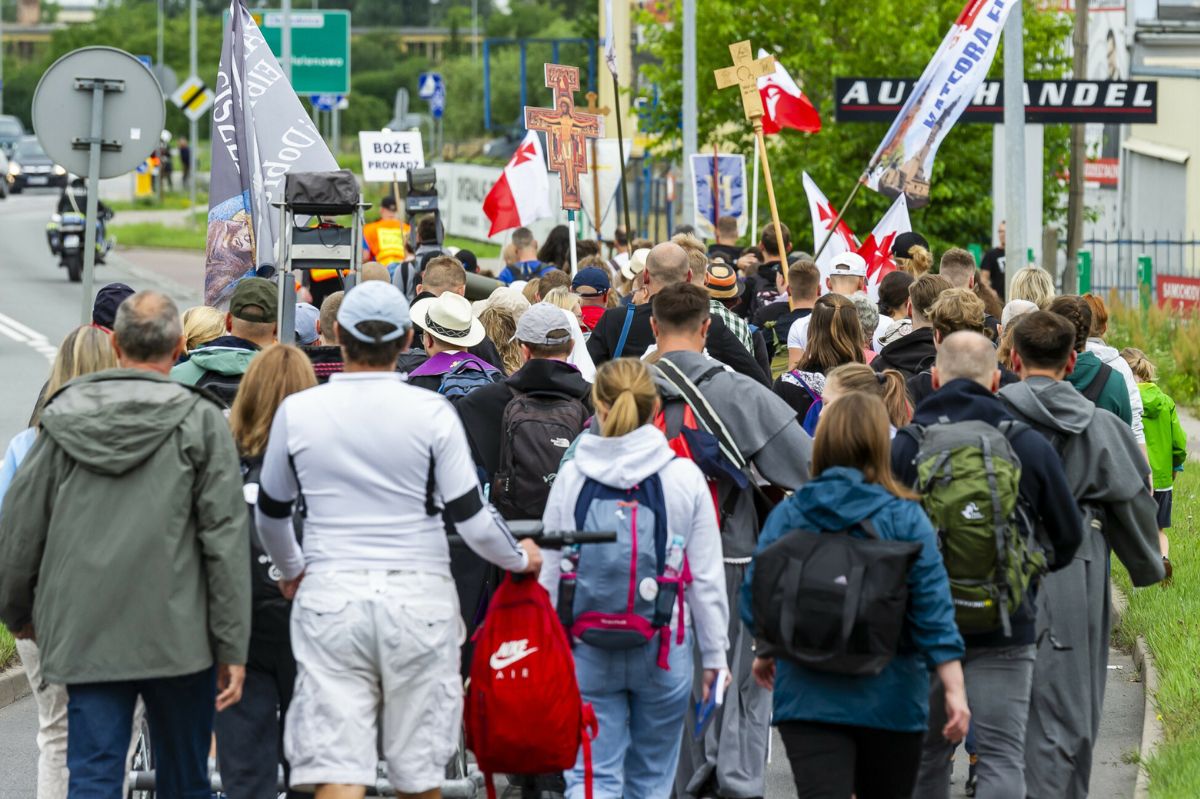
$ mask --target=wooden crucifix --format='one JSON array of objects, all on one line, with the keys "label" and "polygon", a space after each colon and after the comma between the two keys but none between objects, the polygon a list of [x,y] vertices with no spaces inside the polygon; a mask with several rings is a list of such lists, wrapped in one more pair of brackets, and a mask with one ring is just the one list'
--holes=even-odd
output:
[{"label": "wooden crucifix", "polygon": [[[593,195],[593,205],[594,209],[593,224],[595,234],[598,241],[602,239],[601,228],[602,213],[599,180],[599,172],[597,140],[593,138],[590,143],[591,148]],[[606,117],[609,112],[609,107],[598,107],[598,96],[596,92],[587,92],[585,96],[587,100],[586,110],[590,114],[597,115],[602,118]]]},{"label": "wooden crucifix", "polygon": [[562,189],[562,207],[569,210],[577,210],[581,208],[579,175],[588,171],[585,140],[603,135],[603,119],[595,115],[576,111],[573,93],[580,88],[578,67],[546,63],[545,68],[545,85],[553,90],[554,109],[525,106],[525,125],[527,129],[542,131],[547,135],[548,164],[551,171],[558,172]]},{"label": "wooden crucifix", "polygon": [[772,74],[775,70],[775,60],[773,56],[755,59],[750,41],[746,40],[732,44],[728,47],[734,64],[714,71],[717,88],[722,90],[737,85],[741,95],[745,117],[751,121],[756,135],[762,159],[764,176],[781,267],[786,273],[787,265],[786,247],[782,233],[770,169],[762,122],[764,110],[757,84],[758,79]]}]

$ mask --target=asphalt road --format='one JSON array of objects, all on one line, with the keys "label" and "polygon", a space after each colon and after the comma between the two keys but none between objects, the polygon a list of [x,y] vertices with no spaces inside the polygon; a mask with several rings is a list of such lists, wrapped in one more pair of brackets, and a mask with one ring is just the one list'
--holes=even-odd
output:
[{"label": "asphalt road", "polygon": [[[80,322],[82,295],[80,284],[71,284],[46,245],[44,228],[56,202],[57,192],[30,193],[0,201],[0,369],[4,376],[0,383],[0,445],[27,426],[29,415],[48,373],[57,343]],[[1101,799],[1126,799],[1132,796],[1136,770],[1125,760],[1139,747],[1142,712],[1140,685],[1130,680],[1134,670],[1128,657],[1114,652],[1109,683],[1104,730],[1097,749],[1091,796]],[[202,277],[197,256],[145,251],[111,254],[108,265],[97,267],[96,288],[113,281],[125,282],[137,289],[154,288],[170,294],[183,309],[200,302]],[[36,713],[31,699],[0,710],[0,799],[34,799],[36,795]],[[796,794],[781,742],[776,735],[768,775],[767,797],[790,797]],[[960,753],[952,796],[962,796],[966,759]],[[122,185],[118,180],[110,187],[120,192]]]}]

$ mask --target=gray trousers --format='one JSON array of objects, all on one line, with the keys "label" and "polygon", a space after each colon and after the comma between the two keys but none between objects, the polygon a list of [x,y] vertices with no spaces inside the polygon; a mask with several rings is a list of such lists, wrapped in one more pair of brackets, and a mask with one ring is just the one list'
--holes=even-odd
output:
[{"label": "gray trousers", "polygon": [[[963,664],[966,693],[974,727],[978,758],[976,799],[1025,799],[1025,739],[1036,650],[1033,645],[1002,648],[968,649]],[[929,724],[924,741],[921,766],[914,796],[923,799],[949,799],[953,754],[956,747],[941,735],[946,721],[943,685],[935,673],[931,680]]]},{"label": "gray trousers", "polygon": [[723,705],[714,712],[702,737],[695,738],[695,706],[700,700],[702,688],[700,657],[695,658],[696,677],[684,725],[679,765],[676,775],[674,796],[683,799],[711,795],[705,791],[711,790],[724,799],[745,799],[764,796],[766,766],[772,708],[772,693],[757,686],[752,674],[753,636],[740,619],[740,591],[747,565],[726,563],[725,568],[730,610],[730,647],[728,659],[732,680]]},{"label": "gray trousers", "polygon": [[1084,799],[1088,795],[1093,749],[1099,733],[1106,685],[1111,620],[1110,593],[1107,543],[1101,534],[1090,529],[1069,567],[1043,576],[1038,599],[1038,628],[1039,636],[1026,751],[1026,770],[1029,799]]}]

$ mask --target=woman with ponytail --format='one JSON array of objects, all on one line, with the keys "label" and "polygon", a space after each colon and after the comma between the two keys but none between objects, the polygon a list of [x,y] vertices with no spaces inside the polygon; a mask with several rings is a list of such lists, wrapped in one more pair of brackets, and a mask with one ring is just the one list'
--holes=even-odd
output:
[{"label": "woman with ponytail", "polygon": [[837,367],[828,374],[823,398],[824,406],[829,407],[837,400],[851,393],[864,393],[878,396],[884,403],[891,428],[889,437],[894,437],[896,430],[909,424],[912,414],[912,408],[909,402],[904,377],[900,372],[890,369],[878,373],[864,364],[851,363]]},{"label": "woman with ponytail", "polygon": [[[663,433],[652,424],[659,409],[658,393],[648,367],[636,359],[616,359],[597,368],[593,390],[596,433],[581,436],[573,459],[563,463],[551,489],[543,519],[545,530],[617,530],[618,541],[547,554],[539,580],[569,618],[578,682],[584,701],[594,705],[600,730],[592,745],[596,796],[658,797],[670,795],[680,752],[680,735],[692,690],[694,647],[702,659],[704,696],[707,700],[719,674],[726,674],[729,618],[721,544],[713,498],[703,474],[691,460],[676,457]],[[582,758],[566,776],[568,797],[576,799],[585,795]]]}]

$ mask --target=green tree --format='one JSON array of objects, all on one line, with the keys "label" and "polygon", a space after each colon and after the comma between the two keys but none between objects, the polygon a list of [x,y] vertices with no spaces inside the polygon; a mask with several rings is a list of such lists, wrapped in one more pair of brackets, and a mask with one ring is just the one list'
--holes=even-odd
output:
[{"label": "green tree", "polygon": [[[746,154],[753,152],[753,135],[735,90],[716,92],[713,71],[730,63],[727,44],[746,39],[776,54],[821,113],[823,129],[818,135],[788,131],[767,139],[780,214],[802,249],[810,247],[811,226],[801,176],[806,170],[837,204],[843,201],[888,128],[887,123],[839,123],[833,118],[835,77],[918,77],[964,5],[962,0],[840,0],[835,5],[819,0],[705,0],[702,14],[697,14],[698,126],[700,145],[715,143]],[[929,206],[912,212],[913,227],[927,236],[937,250],[990,239],[992,132],[990,125],[959,124],[942,143],[935,163]],[[658,60],[641,71],[650,86],[642,92],[649,110],[642,125],[659,135],[658,153],[678,159],[681,145],[681,26],[663,27],[645,14],[646,41],[643,50]],[[1025,14],[1025,72],[1029,79],[1062,78],[1070,67],[1065,50],[1071,22],[1064,14],[1027,10]],[[846,216],[853,229],[866,235],[891,202],[882,195],[864,189]],[[1066,126],[1053,126],[1046,130],[1046,172],[1054,176],[1066,161]],[[1048,220],[1062,215],[1062,188],[1051,178],[1044,187]],[[990,75],[1001,75],[1001,59],[996,60]],[[681,18],[676,0],[674,20]]]}]

